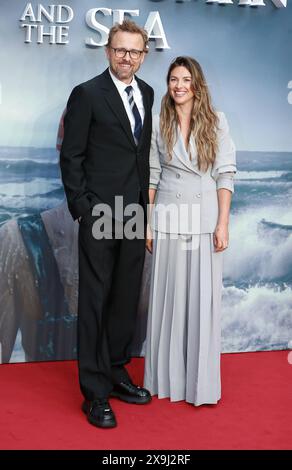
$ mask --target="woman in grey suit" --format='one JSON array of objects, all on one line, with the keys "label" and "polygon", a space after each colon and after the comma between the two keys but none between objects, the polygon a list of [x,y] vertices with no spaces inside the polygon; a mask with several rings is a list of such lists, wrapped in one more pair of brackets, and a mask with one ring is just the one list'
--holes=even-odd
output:
[{"label": "woman in grey suit", "polygon": [[167,92],[162,101],[160,116],[154,116],[150,161],[150,203],[152,208],[146,248],[153,253],[149,312],[147,332],[144,386],[160,398],[169,397],[171,401],[184,400],[197,406],[203,404],[216,404],[221,397],[220,362],[220,322],[223,251],[228,247],[228,228],[230,207],[233,190],[233,176],[236,171],[235,149],[224,113],[214,112],[204,75],[199,64],[191,57],[177,57],[170,66],[167,77]]}]

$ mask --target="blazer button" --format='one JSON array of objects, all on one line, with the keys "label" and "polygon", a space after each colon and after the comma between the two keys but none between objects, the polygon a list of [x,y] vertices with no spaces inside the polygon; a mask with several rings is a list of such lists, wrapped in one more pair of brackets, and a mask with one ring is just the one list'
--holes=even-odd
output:
[{"label": "blazer button", "polygon": [[177,180],[178,179],[182,176],[178,173],[176,175]]},{"label": "blazer button", "polygon": [[180,198],[181,197],[181,193],[178,192],[176,195],[177,198]]},{"label": "blazer button", "polygon": [[200,198],[201,196],[200,192],[199,194],[198,192],[196,195],[197,198]]}]

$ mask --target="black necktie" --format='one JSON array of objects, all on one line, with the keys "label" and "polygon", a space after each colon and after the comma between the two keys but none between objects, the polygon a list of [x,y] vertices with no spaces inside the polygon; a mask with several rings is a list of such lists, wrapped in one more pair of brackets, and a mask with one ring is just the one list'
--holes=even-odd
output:
[{"label": "black necktie", "polygon": [[138,143],[141,135],[142,127],[142,120],[133,96],[133,88],[132,86],[128,86],[125,88],[126,94],[127,92],[129,104],[133,114],[135,121],[134,136],[136,140],[136,143]]}]

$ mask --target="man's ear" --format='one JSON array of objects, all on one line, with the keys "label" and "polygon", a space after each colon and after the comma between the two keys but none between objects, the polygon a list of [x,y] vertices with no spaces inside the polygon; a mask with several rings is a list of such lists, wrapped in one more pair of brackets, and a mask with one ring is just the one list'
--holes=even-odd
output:
[{"label": "man's ear", "polygon": [[105,51],[107,59],[109,59],[109,52],[110,54],[109,47],[107,46],[105,46]]}]

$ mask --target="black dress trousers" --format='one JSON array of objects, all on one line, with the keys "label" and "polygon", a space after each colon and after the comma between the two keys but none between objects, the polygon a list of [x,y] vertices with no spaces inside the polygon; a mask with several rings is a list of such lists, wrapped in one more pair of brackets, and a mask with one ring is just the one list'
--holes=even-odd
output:
[{"label": "black dress trousers", "polygon": [[92,234],[92,226],[96,218],[89,212],[82,218],[79,229],[79,290],[78,313],[78,348],[79,380],[82,393],[87,400],[108,397],[114,384],[130,379],[124,366],[130,360],[131,344],[134,334],[145,253],[145,239],[139,239],[115,238],[114,221],[112,239],[95,239]]}]

